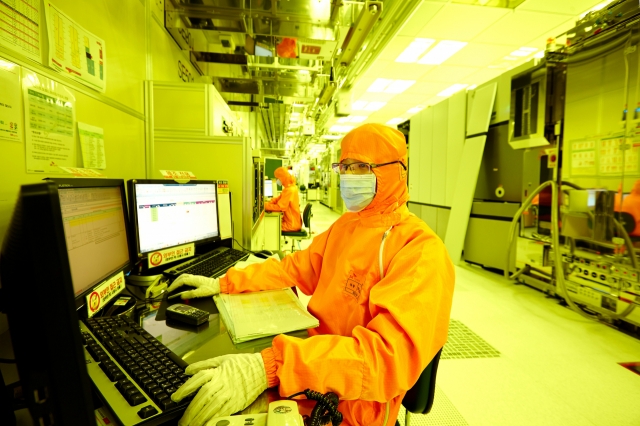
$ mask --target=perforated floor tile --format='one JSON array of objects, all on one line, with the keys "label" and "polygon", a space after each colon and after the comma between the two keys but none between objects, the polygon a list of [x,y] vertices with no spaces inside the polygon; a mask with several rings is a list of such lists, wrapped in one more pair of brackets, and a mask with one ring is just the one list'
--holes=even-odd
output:
[{"label": "perforated floor tile", "polygon": [[495,349],[480,337],[459,321],[455,320],[450,320],[448,339],[442,352],[441,359],[458,359],[481,358],[491,358],[500,356],[500,352]]},{"label": "perforated floor tile", "polygon": [[[412,414],[410,418],[410,426],[468,426],[468,424],[462,416],[440,388],[436,386],[436,391],[434,400],[434,404],[429,414],[423,415]],[[398,419],[401,426],[405,426],[405,409],[401,408]]]}]

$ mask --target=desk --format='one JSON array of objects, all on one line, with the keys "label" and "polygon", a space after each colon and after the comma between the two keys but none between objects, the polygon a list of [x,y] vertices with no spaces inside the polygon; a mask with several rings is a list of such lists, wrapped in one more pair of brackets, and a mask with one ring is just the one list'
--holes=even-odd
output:
[{"label": "desk", "polygon": [[280,251],[282,212],[265,212],[264,221],[264,249],[272,251]]}]

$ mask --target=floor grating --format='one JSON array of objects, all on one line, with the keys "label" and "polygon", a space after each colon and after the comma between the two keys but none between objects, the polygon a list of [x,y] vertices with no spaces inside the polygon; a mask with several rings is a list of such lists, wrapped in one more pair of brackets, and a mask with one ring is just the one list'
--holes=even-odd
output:
[{"label": "floor grating", "polygon": [[455,320],[450,320],[448,339],[442,352],[441,359],[459,359],[482,358],[489,358],[500,357],[500,352],[495,349],[480,337],[459,321]]},{"label": "floor grating", "polygon": [[[425,415],[411,414],[410,422],[410,426],[468,426],[468,424],[462,416],[440,388],[436,386],[436,390],[433,407],[429,413]],[[399,415],[398,421],[401,426],[405,426],[405,409],[401,407]]]}]

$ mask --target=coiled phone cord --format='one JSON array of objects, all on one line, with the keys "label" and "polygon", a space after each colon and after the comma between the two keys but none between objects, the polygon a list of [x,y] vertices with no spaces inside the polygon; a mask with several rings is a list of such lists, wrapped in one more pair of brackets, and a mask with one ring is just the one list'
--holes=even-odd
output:
[{"label": "coiled phone cord", "polygon": [[342,423],[343,417],[341,413],[337,409],[339,401],[338,397],[335,393],[331,392],[324,394],[308,389],[305,390],[292,395],[286,398],[288,399],[292,399],[297,396],[304,395],[307,399],[316,401],[316,403],[309,418],[305,420],[305,426],[321,426],[326,425],[330,422],[332,426],[338,426]]}]

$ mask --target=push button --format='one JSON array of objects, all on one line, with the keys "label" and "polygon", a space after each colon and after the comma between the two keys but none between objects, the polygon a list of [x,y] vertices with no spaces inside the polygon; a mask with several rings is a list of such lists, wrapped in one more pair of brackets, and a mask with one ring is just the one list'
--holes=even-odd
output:
[{"label": "push button", "polygon": [[154,407],[150,405],[149,405],[140,409],[137,413],[138,414],[140,418],[145,419],[154,415],[158,413],[157,409]]}]

